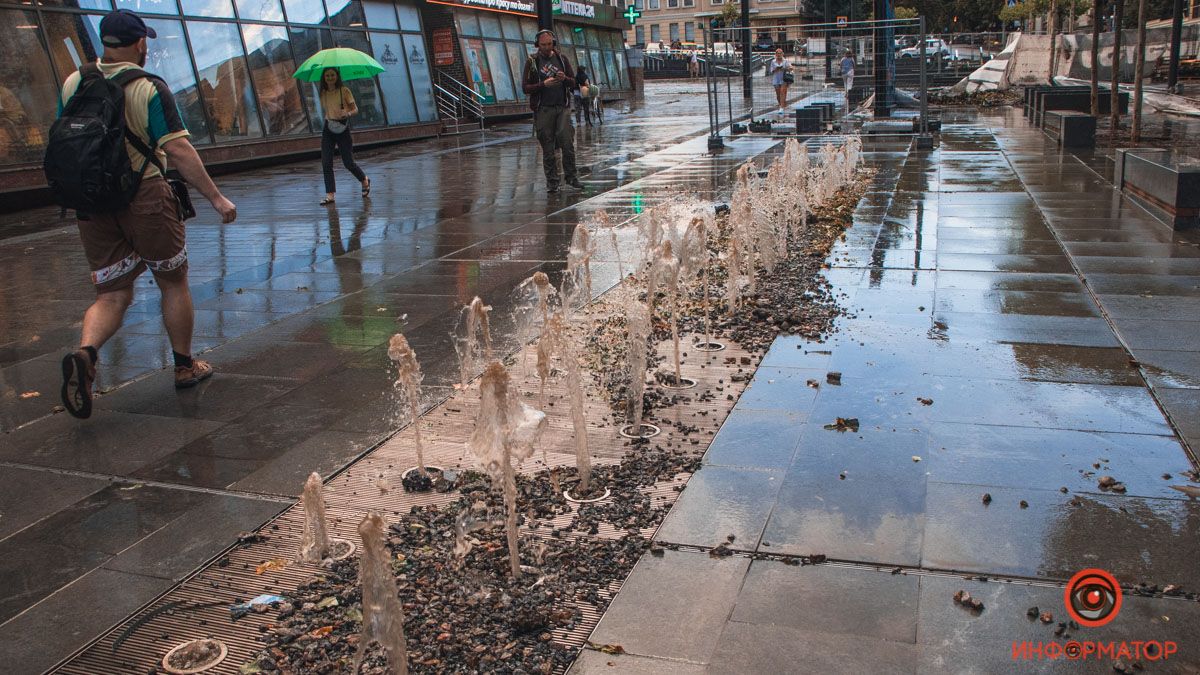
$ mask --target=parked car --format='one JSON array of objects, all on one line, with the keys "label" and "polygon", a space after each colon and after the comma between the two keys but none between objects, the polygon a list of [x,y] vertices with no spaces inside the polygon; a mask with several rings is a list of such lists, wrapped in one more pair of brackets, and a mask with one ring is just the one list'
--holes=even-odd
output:
[{"label": "parked car", "polygon": [[[956,58],[954,51],[940,39],[936,38],[927,38],[925,42],[925,51],[927,58],[932,57],[940,53],[944,59],[952,59]],[[919,44],[899,50],[897,58],[920,58],[920,49]]]},{"label": "parked car", "polygon": [[754,51],[769,51],[773,52],[775,49],[774,41],[768,36],[764,35],[760,35],[754,43],[753,48]]}]

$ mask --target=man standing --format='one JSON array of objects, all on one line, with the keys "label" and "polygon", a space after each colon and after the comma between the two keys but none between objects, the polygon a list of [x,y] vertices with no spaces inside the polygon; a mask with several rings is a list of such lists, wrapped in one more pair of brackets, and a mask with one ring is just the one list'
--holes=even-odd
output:
[{"label": "man standing", "polygon": [[561,149],[563,169],[566,184],[579,190],[584,187],[577,177],[573,140],[574,130],[568,108],[568,92],[575,88],[574,74],[570,64],[556,49],[557,44],[554,34],[548,30],[541,30],[536,36],[537,52],[527,59],[523,76],[523,90],[529,96],[530,106],[534,113],[534,129],[541,148],[548,193],[556,193],[559,188],[559,179],[557,151]]},{"label": "man standing", "polygon": [[69,413],[82,419],[90,416],[99,349],[117,332],[133,299],[133,282],[144,271],[150,269],[160,289],[163,320],[173,349],[175,387],[188,388],[213,375],[212,365],[191,356],[194,313],[187,277],[187,261],[182,206],[173,188],[163,176],[167,159],[191,185],[207,198],[225,224],[236,220],[236,206],[217,189],[191,143],[168,84],[141,71],[148,53],[147,38],[157,37],[138,15],[126,9],[108,13],[100,22],[99,33],[104,49],[100,62],[87,64],[67,78],[59,100],[65,115],[73,114],[72,97],[79,91],[93,97],[104,77],[123,87],[126,134],[125,149],[135,175],[141,173],[141,181],[131,201],[117,210],[100,213],[80,213],[78,225],[97,297],[84,315],[79,348],[63,358],[62,400]]},{"label": "man standing", "polygon": [[692,49],[689,59],[689,76],[692,78],[697,78],[700,74],[700,64],[697,51]]}]

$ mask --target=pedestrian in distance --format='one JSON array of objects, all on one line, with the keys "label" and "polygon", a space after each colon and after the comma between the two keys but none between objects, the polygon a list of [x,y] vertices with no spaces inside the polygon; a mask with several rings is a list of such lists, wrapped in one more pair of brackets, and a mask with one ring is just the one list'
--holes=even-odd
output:
[{"label": "pedestrian in distance", "polygon": [[353,143],[350,131],[350,117],[358,113],[358,109],[352,93],[344,84],[338,69],[330,67],[323,71],[319,87],[320,99],[324,117],[321,147],[322,165],[326,194],[320,205],[334,204],[336,188],[333,167],[333,153],[336,146],[341,157],[343,165],[361,184],[363,198],[368,197],[371,189],[370,180],[353,159]]},{"label": "pedestrian in distance", "polygon": [[557,49],[557,41],[552,31],[542,30],[535,35],[536,50],[526,61],[522,78],[524,91],[529,97],[529,103],[534,115],[534,131],[541,148],[548,193],[557,193],[559,186],[558,154],[561,150],[563,181],[569,186],[580,190],[584,187],[577,177],[574,146],[574,128],[571,123],[567,94],[576,87],[575,74],[569,62]]},{"label": "pedestrian in distance", "polygon": [[576,124],[585,119],[587,127],[592,127],[591,112],[591,103],[590,90],[592,85],[586,71],[585,67],[581,65],[577,69],[575,73],[575,81],[576,85],[573,91],[573,102],[576,112]]},{"label": "pedestrian in distance", "polygon": [[843,56],[839,62],[839,69],[842,77],[847,103],[847,107],[849,110],[851,93],[853,86],[856,64],[853,53],[850,49],[846,49]]},{"label": "pedestrian in distance", "polygon": [[779,110],[783,111],[786,104],[788,88],[794,80],[793,65],[786,59],[782,48],[776,48],[774,59],[768,62],[767,73],[771,78],[772,85],[775,90]]},{"label": "pedestrian in distance", "polygon": [[195,215],[184,183],[164,178],[167,162],[208,200],[224,225],[236,220],[236,206],[218,190],[192,145],[169,86],[161,78],[143,71],[148,51],[147,40],[157,36],[136,13],[123,9],[109,13],[100,21],[99,34],[104,50],[98,62],[88,63],[67,77],[61,92],[59,118],[51,128],[44,167],[50,187],[60,205],[76,210],[80,235],[97,297],[84,314],[79,348],[62,359],[62,401],[69,414],[84,419],[91,415],[93,390],[101,348],[118,331],[134,296],[134,280],[149,268],[160,290],[162,316],[173,352],[175,387],[191,387],[214,374],[211,364],[192,356],[193,305],[188,283],[188,263],[184,220]]},{"label": "pedestrian in distance", "polygon": [[698,78],[700,75],[700,64],[697,51],[693,49],[690,54],[688,68],[689,66],[689,74],[690,78]]}]

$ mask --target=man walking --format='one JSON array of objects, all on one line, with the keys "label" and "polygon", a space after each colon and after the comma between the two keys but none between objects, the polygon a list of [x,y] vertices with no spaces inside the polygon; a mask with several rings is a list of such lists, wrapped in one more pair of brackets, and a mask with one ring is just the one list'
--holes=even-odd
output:
[{"label": "man walking", "polygon": [[212,365],[191,356],[194,313],[188,282],[183,205],[164,176],[166,159],[209,201],[225,224],[236,220],[236,206],[217,189],[191,143],[168,84],[140,70],[146,63],[148,38],[157,37],[138,15],[126,9],[108,13],[100,22],[99,33],[104,49],[100,62],[87,64],[67,78],[59,100],[65,117],[82,109],[72,104],[75,94],[90,98],[103,91],[103,77],[120,86],[124,93],[125,147],[135,180],[140,173],[141,180],[130,202],[117,209],[100,213],[79,213],[78,227],[97,297],[84,315],[79,349],[63,357],[62,402],[70,414],[82,419],[90,416],[99,349],[117,332],[133,299],[133,283],[140,274],[149,268],[160,288],[163,320],[173,349],[175,387],[188,388],[213,375]]},{"label": "man walking", "polygon": [[851,94],[855,73],[855,61],[851,49],[846,49],[842,58],[839,62],[840,72],[843,80],[848,111],[851,107]]},{"label": "man walking", "polygon": [[549,194],[559,190],[559,177],[557,151],[561,150],[564,177],[567,185],[577,189],[584,187],[577,177],[573,139],[574,131],[568,108],[568,93],[576,87],[574,73],[567,59],[558,52],[554,34],[548,30],[541,30],[536,36],[537,51],[527,59],[523,76],[523,90],[529,96],[530,106],[534,113],[534,130],[542,151],[543,164]]}]

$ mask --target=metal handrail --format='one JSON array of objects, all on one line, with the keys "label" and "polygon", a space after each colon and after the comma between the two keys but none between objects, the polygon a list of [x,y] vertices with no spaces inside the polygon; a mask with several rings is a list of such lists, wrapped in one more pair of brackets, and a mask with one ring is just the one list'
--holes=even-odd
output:
[{"label": "metal handrail", "polygon": [[467,117],[473,117],[478,119],[480,129],[484,128],[485,110],[483,103],[487,99],[470,87],[455,78],[440,71],[436,71],[438,79],[433,83],[437,97],[439,112],[448,117],[458,120]]}]

